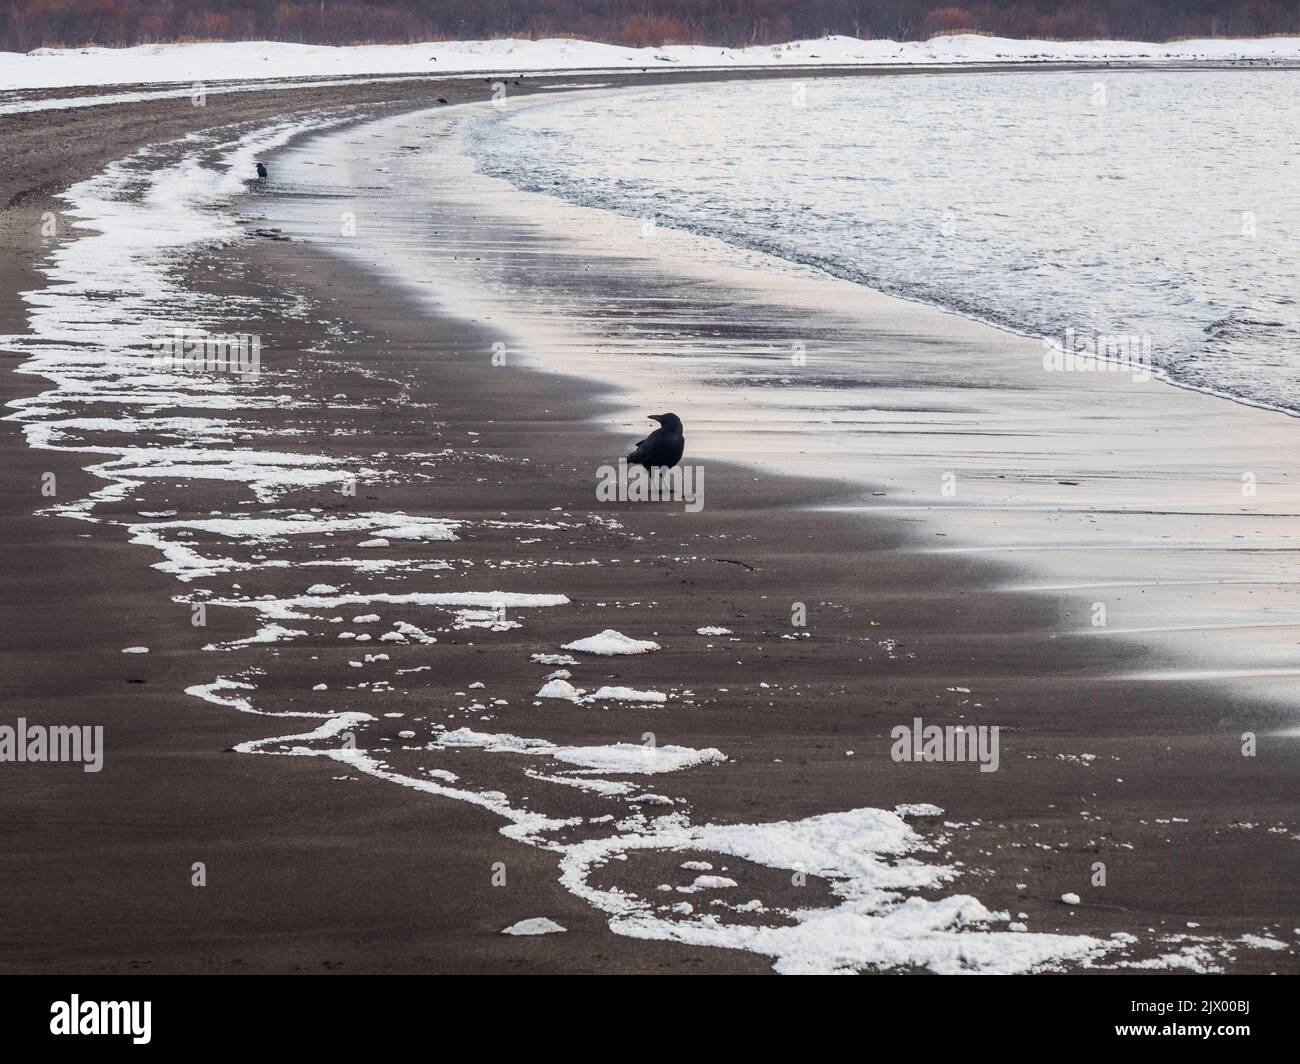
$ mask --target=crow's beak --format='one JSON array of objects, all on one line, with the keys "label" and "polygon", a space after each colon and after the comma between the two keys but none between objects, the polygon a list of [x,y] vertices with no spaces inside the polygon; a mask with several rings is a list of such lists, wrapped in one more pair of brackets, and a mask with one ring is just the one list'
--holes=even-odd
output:
[{"label": "crow's beak", "polygon": [[665,415],[648,415],[648,420],[653,420],[661,424],[662,424]]}]

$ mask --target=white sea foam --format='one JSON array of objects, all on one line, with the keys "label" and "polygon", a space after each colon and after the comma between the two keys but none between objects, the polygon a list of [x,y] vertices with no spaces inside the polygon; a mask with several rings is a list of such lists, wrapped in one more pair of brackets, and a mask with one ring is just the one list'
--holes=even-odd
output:
[{"label": "white sea foam", "polygon": [[[374,531],[390,538],[437,541],[455,541],[454,530],[460,522],[387,513],[364,513],[348,517],[322,517],[301,513],[293,513],[286,517],[242,516],[223,518],[182,519],[151,523],[143,527],[157,533],[178,529],[187,529],[256,542],[272,542],[298,535],[333,535],[341,532]],[[219,457],[204,460],[220,461]]]},{"label": "white sea foam", "polygon": [[[219,209],[242,191],[254,158],[305,130],[338,122],[336,115],[274,122],[261,129],[190,134],[168,147],[143,148],[62,194],[78,238],[55,245],[44,269],[50,284],[23,295],[29,309],[29,335],[3,338],[4,345],[29,355],[18,371],[50,379],[54,388],[13,402],[7,419],[19,422],[31,447],[78,452],[97,459],[87,470],[107,483],[85,499],[54,502],[52,512],[92,521],[96,504],[120,499],[150,480],[218,480],[243,485],[260,501],[289,490],[331,484],[357,476],[357,462],[341,467],[318,453],[230,446],[236,440],[255,436],[239,413],[250,408],[293,408],[301,401],[289,395],[252,394],[247,381],[168,370],[151,358],[151,341],[212,312],[204,298],[181,287],[176,262],[194,246],[227,243],[240,235],[232,216]],[[128,523],[133,542],[154,546],[164,557],[159,567],[189,579],[249,566],[232,558],[206,556],[197,546],[168,538],[202,530],[224,536],[288,534],[298,528],[271,518],[233,517]],[[131,415],[66,417],[68,404],[134,405],[140,411]],[[199,407],[224,415],[199,418],[177,413]],[[436,522],[428,531],[445,539],[451,526]],[[405,515],[394,515],[384,526],[413,524]],[[373,525],[376,514],[360,519]]]},{"label": "white sea foam", "polygon": [[[464,789],[455,774],[438,769],[436,778],[422,779],[394,772],[363,750],[323,748],[316,745],[360,724],[366,714],[346,714],[328,719],[308,733],[256,741],[240,747],[252,752],[327,755],[361,772],[424,792],[475,804],[503,816],[506,835],[554,851],[560,859],[562,884],[608,916],[611,930],[630,937],[750,951],[769,956],[780,973],[833,973],[905,967],[943,973],[1011,973],[1060,968],[1068,964],[1218,971],[1231,947],[1200,940],[1146,961],[1109,960],[1109,955],[1136,942],[1130,934],[1104,940],[1086,935],[1032,933],[1005,914],[992,913],[971,896],[958,894],[926,899],[959,875],[957,869],[926,859],[933,847],[897,814],[869,808],[765,824],[695,825],[679,812],[622,822],[614,835],[563,843],[554,836],[578,823],[519,808],[499,794]],[[828,905],[781,910],[778,923],[729,922],[719,914],[696,916],[690,906],[659,907],[654,900],[609,880],[609,870],[629,854],[654,851],[705,853],[715,860],[684,862],[681,867],[702,873],[683,889],[689,893],[736,890],[744,881],[744,863],[789,871],[825,882],[835,900]],[[440,735],[436,746],[557,758],[566,749],[544,740],[461,729]],[[190,691],[216,703],[254,712],[240,693],[253,685],[224,679]],[[579,762],[624,771],[645,748],[588,748]],[[629,791],[615,781],[588,781],[529,771],[533,781],[583,786],[604,797],[626,797]],[[1241,945],[1275,951],[1287,945],[1267,936],[1244,936]],[[750,915],[772,912],[771,907],[757,898],[733,908]],[[672,798],[644,793],[632,801],[672,806]],[[728,875],[713,874],[719,858],[727,862]],[[703,751],[691,751],[686,761],[697,764]],[[592,874],[604,868],[597,885]]]},{"label": "white sea foam", "polygon": [[497,592],[376,592],[326,595],[305,595],[282,598],[238,599],[218,598],[211,600],[214,605],[254,610],[264,617],[280,620],[310,617],[313,611],[329,610],[351,605],[384,604],[403,606],[495,608],[504,607],[515,609],[540,608],[566,605],[570,601],[565,595],[551,593],[533,594]]},{"label": "white sea foam", "polygon": [[[926,850],[925,843],[896,815],[879,809],[860,809],[790,822],[695,826],[671,821],[639,833],[575,844],[562,857],[562,879],[568,888],[611,916],[611,929],[633,937],[748,950],[772,956],[778,973],[834,973],[881,967],[916,966],[940,973],[1029,971],[1069,959],[1081,960],[1104,951],[1105,942],[1086,936],[1040,935],[986,930],[995,918],[976,899],[958,894],[930,902],[910,892],[940,887],[955,874],[953,870],[917,860],[911,855]],[[659,916],[648,902],[619,890],[593,886],[589,878],[593,868],[618,854],[648,850],[704,851],[824,878],[840,901],[835,906],[791,911],[795,923],[781,926],[730,924],[713,919],[676,920]]]},{"label": "white sea foam", "polygon": [[[897,815],[878,809],[861,809],[790,822],[731,825],[693,825],[679,811],[662,814],[647,822],[640,813],[605,837],[567,843],[556,836],[581,822],[524,809],[499,792],[477,791],[460,784],[459,774],[436,769],[425,778],[392,771],[370,751],[321,745],[370,719],[365,713],[330,717],[309,732],[252,741],[237,748],[248,752],[331,757],[362,773],[416,790],[477,805],[503,817],[507,836],[554,851],[561,861],[561,880],[568,889],[606,914],[614,931],[626,936],[753,951],[772,957],[777,972],[836,972],[907,966],[942,972],[1022,972],[1100,957],[1115,945],[1089,937],[994,930],[990,925],[1006,921],[964,894],[925,901],[915,892],[936,890],[958,873],[952,868],[917,859],[931,847]],[[685,889],[695,892],[737,889],[743,877],[734,860],[795,871],[825,880],[837,899],[831,906],[785,911],[779,924],[731,923],[674,905],[670,916],[660,913],[655,903],[622,886],[595,886],[591,873],[633,853],[656,850],[702,852],[733,859],[728,876],[702,875]],[[540,739],[461,728],[438,735],[434,747],[540,757],[614,774],[670,771],[724,759],[718,751],[629,746],[572,748]],[[529,771],[528,779],[584,788],[603,798],[628,797],[629,786],[618,781],[567,777]],[[253,711],[240,693],[253,687],[239,681],[222,680],[190,691],[213,702]],[[644,793],[629,800],[650,807],[674,807],[673,798]],[[737,909],[752,914],[770,911],[756,899]],[[713,862],[695,862],[703,872]]]}]

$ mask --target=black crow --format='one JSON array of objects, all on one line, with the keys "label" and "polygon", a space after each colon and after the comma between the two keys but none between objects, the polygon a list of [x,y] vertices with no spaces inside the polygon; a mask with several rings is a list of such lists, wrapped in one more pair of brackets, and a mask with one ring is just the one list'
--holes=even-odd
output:
[{"label": "black crow", "polygon": [[256,162],[256,170],[258,179],[266,179],[268,175],[267,167],[261,162]]},{"label": "black crow", "polygon": [[445,105],[449,102],[445,98],[441,97],[437,97],[437,102],[441,105]]},{"label": "black crow", "polygon": [[680,461],[684,448],[684,435],[682,422],[675,414],[667,413],[662,415],[649,415],[649,419],[659,422],[661,427],[639,442],[627,459],[628,463],[643,465],[647,470],[657,467],[671,468]]}]

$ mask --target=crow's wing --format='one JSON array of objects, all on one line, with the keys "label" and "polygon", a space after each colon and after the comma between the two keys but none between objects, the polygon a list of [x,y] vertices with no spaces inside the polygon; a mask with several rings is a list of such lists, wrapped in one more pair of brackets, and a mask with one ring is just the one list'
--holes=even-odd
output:
[{"label": "crow's wing", "polygon": [[630,464],[643,463],[648,460],[654,449],[655,445],[654,433],[637,443],[627,459]]}]

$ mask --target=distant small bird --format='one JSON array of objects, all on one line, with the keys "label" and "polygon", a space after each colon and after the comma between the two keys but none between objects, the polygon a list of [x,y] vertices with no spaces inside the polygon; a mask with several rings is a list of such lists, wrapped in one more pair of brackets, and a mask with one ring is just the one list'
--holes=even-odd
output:
[{"label": "distant small bird", "polygon": [[682,422],[675,414],[667,413],[662,415],[649,415],[649,419],[659,422],[661,427],[639,442],[627,459],[629,464],[640,464],[648,470],[657,467],[671,468],[679,462],[684,450],[684,435]]},{"label": "distant small bird", "polygon": [[256,170],[258,179],[266,179],[268,176],[268,172],[266,167],[263,163],[259,162],[256,165]]},{"label": "distant small bird", "polygon": [[438,97],[436,102],[442,105],[446,105],[448,102],[444,97]]}]

